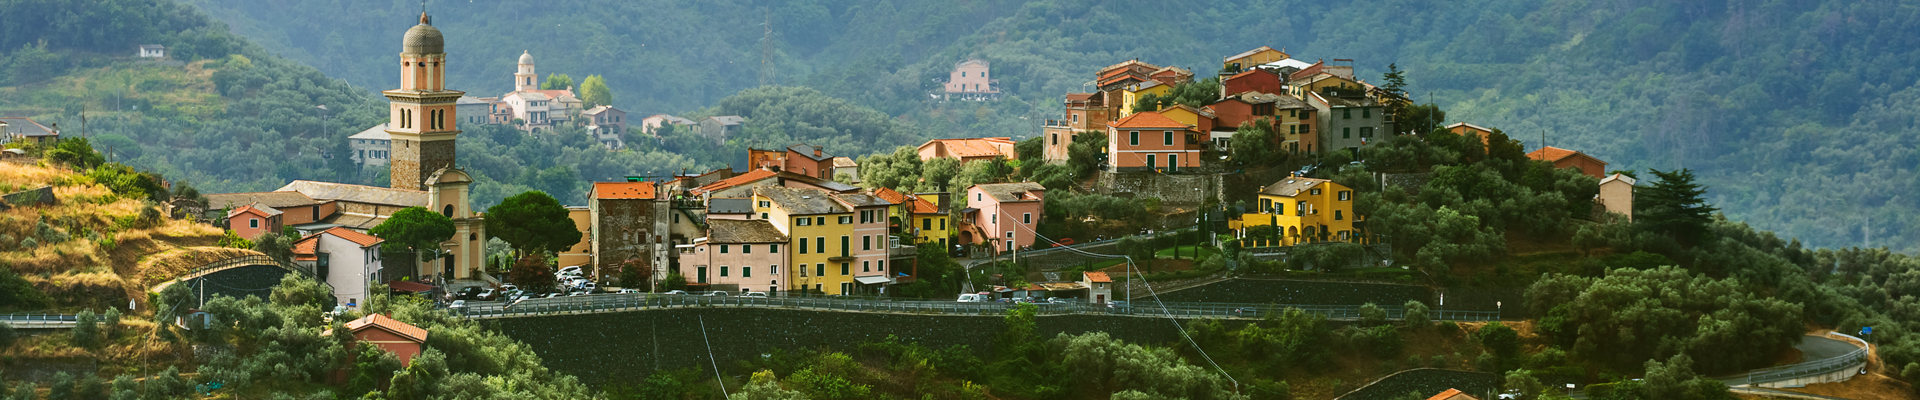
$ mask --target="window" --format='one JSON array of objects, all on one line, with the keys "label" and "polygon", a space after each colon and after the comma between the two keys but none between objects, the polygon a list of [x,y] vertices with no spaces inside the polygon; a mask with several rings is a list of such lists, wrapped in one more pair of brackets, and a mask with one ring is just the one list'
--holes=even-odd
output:
[{"label": "window", "polygon": [[963,71],[960,72],[961,76],[962,77],[966,77],[967,72]]},{"label": "window", "polygon": [[850,275],[850,263],[844,263],[840,263],[840,272],[842,276]]},{"label": "window", "polygon": [[770,207],[770,202],[768,201],[759,201],[758,203],[758,207],[765,208]]},{"label": "window", "polygon": [[777,277],[780,270],[779,266],[777,264],[775,265],[771,265],[769,268],[769,273]]},{"label": "window", "polygon": [[723,245],[720,245],[720,253],[723,254],[728,254],[729,252],[729,245]]},{"label": "window", "polygon": [[1005,234],[1005,238],[1011,239],[1014,238],[1014,232],[1012,231],[1006,231]]},{"label": "window", "polygon": [[811,226],[812,218],[803,218],[796,219],[795,223],[798,226]]},{"label": "window", "polygon": [[742,254],[751,254],[751,245],[749,244],[743,244],[742,247]]},{"label": "window", "polygon": [[939,219],[939,229],[941,230],[945,230],[945,225],[946,220],[944,218],[940,218],[942,219]]},{"label": "window", "polygon": [[1351,119],[1351,109],[1349,108],[1346,108],[1342,109],[1342,119]]},{"label": "window", "polygon": [[862,264],[862,271],[863,273],[867,272],[871,272],[871,262],[869,261],[863,261]]},{"label": "window", "polygon": [[1374,131],[1374,127],[1362,127],[1360,134],[1362,138],[1368,138],[1373,137]]},{"label": "window", "polygon": [[849,215],[850,216],[840,216],[837,220],[839,224],[853,224],[853,217]]},{"label": "window", "polygon": [[761,213],[760,214],[760,219],[764,220],[768,218],[768,213],[763,213],[765,212]]},{"label": "window", "polygon": [[1169,170],[1171,171],[1179,167],[1178,156],[1177,154],[1168,154],[1167,157]]},{"label": "window", "polygon": [[990,214],[990,223],[998,224],[997,223],[997,213],[995,214]]},{"label": "window", "polygon": [[1163,131],[1163,145],[1169,146],[1173,145],[1174,131]]},{"label": "window", "polygon": [[819,262],[816,266],[815,275],[817,276],[824,277],[825,275],[824,268],[825,264]]},{"label": "window", "polygon": [[1009,240],[1005,242],[1005,249],[1008,251],[1013,251],[1015,247],[1014,241],[1010,240]]},{"label": "window", "polygon": [[729,266],[721,266],[719,270],[719,277],[729,277]]},{"label": "window", "polygon": [[863,250],[871,250],[871,236],[867,235],[862,235],[862,244]]},{"label": "window", "polygon": [[1363,114],[1362,118],[1371,118],[1371,108],[1362,108]]},{"label": "window", "polygon": [[[1315,113],[1313,112],[1299,112],[1299,119],[1303,121],[1307,120],[1312,118]],[[1305,110],[1300,110],[1303,111]]]},{"label": "window", "polygon": [[842,239],[840,245],[841,252],[840,253],[842,257],[848,256],[851,248],[850,243],[850,236],[843,235],[841,238]]},{"label": "window", "polygon": [[922,219],[922,230],[932,230],[932,226],[933,220],[929,218],[930,219]]},{"label": "window", "polygon": [[802,238],[798,238],[799,242],[798,247],[799,254],[808,254],[808,239],[803,237]]},{"label": "window", "polygon": [[1139,146],[1139,131],[1130,131],[1130,139],[1129,144],[1132,146]]},{"label": "window", "polygon": [[768,245],[769,249],[769,253],[772,253],[777,254],[778,252],[778,244],[770,244]]},{"label": "window", "polygon": [[1032,224],[1032,213],[1023,213],[1023,223],[1026,224]]},{"label": "window", "polygon": [[816,247],[815,248],[816,252],[822,254],[826,254],[825,247],[825,237],[816,237],[815,240]]},{"label": "window", "polygon": [[886,261],[884,260],[878,260],[876,263],[876,267],[878,271],[884,272],[886,269],[885,265]]},{"label": "window", "polygon": [[1306,203],[1302,202],[1300,203],[1296,203],[1296,215],[1302,216],[1306,215]]},{"label": "window", "polygon": [[1051,134],[1051,145],[1058,145],[1059,143],[1058,138],[1058,134]]},{"label": "window", "polygon": [[1264,198],[1260,200],[1259,210],[1270,213],[1274,211],[1273,203],[1271,199],[1266,199]]},{"label": "window", "polygon": [[701,266],[697,268],[697,283],[707,283],[708,280],[707,275],[707,267]]},{"label": "window", "polygon": [[751,270],[753,269],[749,266],[743,266],[741,270],[741,277],[745,278],[748,277],[752,277]]},{"label": "window", "polygon": [[1351,201],[1351,191],[1338,191],[1338,197],[1340,201]]},{"label": "window", "polygon": [[1156,164],[1155,155],[1151,154],[1145,155],[1145,166],[1149,169],[1156,168]]},{"label": "window", "polygon": [[1321,189],[1316,188],[1310,190],[1310,194],[1313,195],[1321,195],[1322,192]]},{"label": "window", "polygon": [[1349,127],[1343,127],[1342,130],[1342,138],[1351,138],[1351,128]]},{"label": "window", "polygon": [[815,225],[819,225],[823,226],[826,225],[826,217],[822,216],[823,217],[816,217],[815,220]]},{"label": "window", "polygon": [[1309,124],[1304,123],[1299,125],[1299,132],[1303,134],[1311,132]]},{"label": "window", "polygon": [[1339,221],[1339,220],[1343,220],[1343,210],[1336,210],[1334,216],[1334,220]]},{"label": "window", "polygon": [[260,223],[259,219],[255,218],[250,218],[249,221],[249,228],[259,228],[260,226],[259,221]]}]

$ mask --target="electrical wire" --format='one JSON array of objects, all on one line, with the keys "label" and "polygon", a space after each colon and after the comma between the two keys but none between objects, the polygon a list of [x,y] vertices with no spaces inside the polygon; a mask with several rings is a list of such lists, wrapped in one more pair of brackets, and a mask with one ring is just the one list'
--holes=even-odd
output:
[{"label": "electrical wire", "polygon": [[[1174,324],[1174,330],[1179,333],[1198,353],[1224,377],[1228,379],[1234,386],[1237,392],[1240,386],[1237,380],[1216,363],[1205,350],[1198,345],[1172,315],[1147,280],[1141,278],[1141,282],[1146,288],[1150,296],[1159,307],[1169,323]],[[1085,255],[1112,258],[1124,258],[1128,267],[1129,276],[1138,275],[1136,264],[1130,256],[1120,255],[1105,255],[1092,253],[1074,249],[1069,246],[1062,246],[1070,251]],[[1039,238],[1045,239],[1052,243],[1058,243],[1041,235],[1024,224],[1014,223],[1013,225],[1019,226]],[[1003,207],[1001,213],[1006,214]]]},{"label": "electrical wire", "polygon": [[704,323],[704,316],[700,316],[699,320],[701,327],[703,338],[709,357],[710,362],[713,367],[716,377],[716,381],[719,385],[723,393],[723,398],[731,397],[727,392],[721,373],[717,366],[717,360],[713,354],[711,348],[710,340],[707,335],[706,329]]}]

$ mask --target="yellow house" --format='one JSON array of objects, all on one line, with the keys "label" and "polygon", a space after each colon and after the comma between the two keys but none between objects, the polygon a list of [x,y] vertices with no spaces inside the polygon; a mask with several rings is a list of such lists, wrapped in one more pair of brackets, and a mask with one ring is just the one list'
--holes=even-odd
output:
[{"label": "yellow house", "polygon": [[853,210],[832,198],[831,193],[818,189],[769,186],[754,188],[755,214],[762,216],[790,238],[786,276],[790,283],[789,290],[828,294],[846,294],[855,280],[851,268],[855,257],[849,253],[853,247],[850,239],[854,233]]},{"label": "yellow house", "polygon": [[[1243,239],[1254,245],[1277,245],[1288,246],[1303,243],[1330,241],[1343,241],[1360,242],[1360,234],[1354,230],[1354,223],[1362,218],[1354,213],[1354,192],[1348,188],[1328,180],[1293,176],[1262,188],[1259,197],[1258,210],[1241,216]],[[1278,237],[1245,235],[1245,229],[1270,224],[1279,228]]]},{"label": "yellow house", "polygon": [[942,200],[948,195],[944,193],[918,193],[912,202],[899,208],[905,209],[910,208],[911,218],[911,230],[915,235],[917,244],[924,246],[938,244],[943,251],[950,249],[950,240],[952,228],[949,227],[948,214]]},{"label": "yellow house", "polygon": [[1120,117],[1125,117],[1132,114],[1136,103],[1141,98],[1149,94],[1157,96],[1164,96],[1170,93],[1172,87],[1168,85],[1163,84],[1158,81],[1149,80],[1145,82],[1129,86],[1122,90],[1122,102],[1120,110]]},{"label": "yellow house", "polygon": [[578,230],[587,236],[567,250],[558,254],[557,263],[560,267],[592,264],[591,252],[593,240],[591,236],[591,213],[589,207],[583,206],[567,206],[568,216]]},{"label": "yellow house", "polygon": [[1358,82],[1335,75],[1326,73],[1321,73],[1312,76],[1290,82],[1288,84],[1293,96],[1304,100],[1307,93],[1323,93],[1324,89],[1331,87],[1349,90],[1365,90],[1366,86]]},{"label": "yellow house", "polygon": [[1261,47],[1234,55],[1223,57],[1223,71],[1231,70],[1237,73],[1265,64],[1290,59],[1290,55],[1267,46]]}]

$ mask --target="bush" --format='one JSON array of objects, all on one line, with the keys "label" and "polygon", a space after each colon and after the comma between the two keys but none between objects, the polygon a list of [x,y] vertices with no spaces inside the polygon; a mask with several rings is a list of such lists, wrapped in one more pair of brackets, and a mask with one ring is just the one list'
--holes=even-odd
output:
[{"label": "bush", "polygon": [[1518,353],[1520,344],[1517,332],[1503,323],[1496,321],[1483,327],[1474,333],[1474,339],[1480,342],[1485,349],[1503,359],[1508,359],[1513,357]]},{"label": "bush", "polygon": [[1479,356],[1475,358],[1475,368],[1480,371],[1487,372],[1495,372],[1498,370],[1499,366],[1498,358],[1489,352],[1484,352]]},{"label": "bush", "polygon": [[16,331],[12,328],[10,324],[0,324],[0,350],[3,350],[11,346],[18,338]]},{"label": "bush", "polygon": [[1254,382],[1249,391],[1249,400],[1291,400],[1290,385],[1287,381],[1274,381],[1263,379],[1259,379]]},{"label": "bush", "polygon": [[1450,368],[1451,361],[1446,355],[1435,355],[1431,357],[1429,367],[1436,368]]},{"label": "bush", "polygon": [[121,320],[121,314],[116,308],[109,308],[102,318],[101,323],[102,327],[101,331],[102,337],[108,341],[111,341],[119,327]]},{"label": "bush", "polygon": [[1416,300],[1411,300],[1404,304],[1405,310],[1405,316],[1404,320],[1408,329],[1418,329],[1426,327],[1430,325],[1429,310],[1425,304]]},{"label": "bush", "polygon": [[1360,321],[1363,326],[1376,326],[1385,323],[1387,315],[1383,309],[1372,303],[1365,303],[1359,309]]},{"label": "bush", "polygon": [[1459,326],[1456,322],[1452,321],[1442,321],[1438,326],[1442,334],[1450,335],[1459,331]]},{"label": "bush", "polygon": [[70,333],[72,344],[78,347],[85,348],[93,348],[98,344],[99,338],[99,328],[96,316],[91,310],[84,310],[76,315],[76,323]]}]

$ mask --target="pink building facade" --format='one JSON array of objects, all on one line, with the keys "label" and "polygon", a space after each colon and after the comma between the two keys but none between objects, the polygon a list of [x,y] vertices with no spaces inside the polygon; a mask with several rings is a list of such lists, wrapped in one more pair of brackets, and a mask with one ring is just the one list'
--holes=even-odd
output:
[{"label": "pink building facade", "polygon": [[681,267],[690,283],[703,284],[715,291],[749,292],[758,291],[771,292],[778,291],[783,280],[782,272],[787,261],[788,238],[766,220],[744,220],[716,219],[708,221],[707,237],[694,239],[693,244],[678,246]]},{"label": "pink building facade", "polygon": [[967,208],[962,210],[963,228],[959,242],[987,246],[1001,252],[1032,246],[1035,240],[1035,228],[1042,217],[1045,187],[1033,182],[982,184],[968,188],[966,194]]}]

